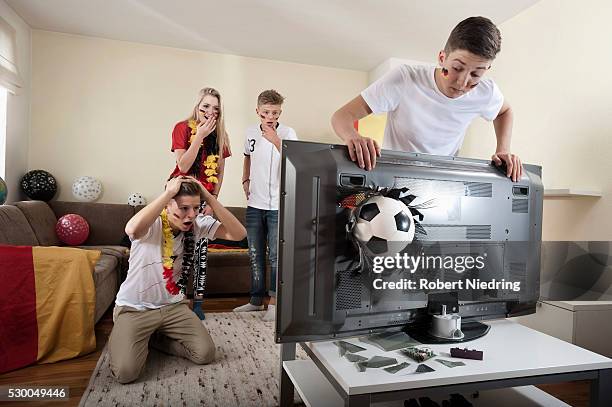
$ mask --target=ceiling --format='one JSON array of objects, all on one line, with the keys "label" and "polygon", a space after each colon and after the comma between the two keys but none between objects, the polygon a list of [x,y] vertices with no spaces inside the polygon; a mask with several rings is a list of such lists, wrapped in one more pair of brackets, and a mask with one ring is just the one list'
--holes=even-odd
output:
[{"label": "ceiling", "polygon": [[534,4],[539,0],[309,0],[174,0],[5,0],[32,28],[67,33],[164,46],[351,69],[369,71],[390,57],[427,61],[433,61],[454,25],[461,20],[471,15],[485,15],[499,25]]}]

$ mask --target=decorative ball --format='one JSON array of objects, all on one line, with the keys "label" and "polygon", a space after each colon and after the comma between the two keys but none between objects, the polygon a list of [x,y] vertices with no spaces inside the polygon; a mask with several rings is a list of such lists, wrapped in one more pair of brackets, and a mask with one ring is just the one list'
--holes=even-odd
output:
[{"label": "decorative ball", "polygon": [[378,195],[372,197],[365,201],[357,208],[356,219],[353,229],[353,235],[362,242],[371,253],[378,256],[392,256],[402,250],[413,241],[415,233],[415,222],[409,209],[402,201]]},{"label": "decorative ball", "polygon": [[0,205],[4,204],[6,202],[8,191],[7,186],[4,180],[0,176]]},{"label": "decorative ball", "polygon": [[42,170],[33,170],[26,173],[21,180],[21,188],[28,198],[35,200],[49,201],[53,198],[57,190],[57,184],[56,180],[49,172]]},{"label": "decorative ball", "polygon": [[61,217],[56,224],[55,230],[60,241],[68,245],[73,246],[79,245],[85,242],[89,235],[89,226],[86,220],[82,216],[75,214],[68,214]]},{"label": "decorative ball", "polygon": [[128,198],[127,204],[134,207],[141,205],[146,205],[146,200],[142,194],[138,193],[132,193]]},{"label": "decorative ball", "polygon": [[77,200],[85,202],[93,202],[97,200],[100,196],[102,192],[102,185],[100,181],[90,176],[83,176],[76,179],[72,186],[72,191],[73,195]]}]

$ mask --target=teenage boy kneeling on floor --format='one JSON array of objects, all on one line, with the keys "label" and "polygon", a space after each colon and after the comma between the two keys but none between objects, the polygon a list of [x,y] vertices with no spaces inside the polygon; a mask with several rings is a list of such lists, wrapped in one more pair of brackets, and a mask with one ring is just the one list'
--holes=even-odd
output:
[{"label": "teenage boy kneeling on floor", "polygon": [[[129,220],[124,230],[132,242],[127,277],[120,287],[113,314],[114,326],[109,339],[110,364],[111,370],[120,383],[128,383],[137,379],[141,373],[147,359],[149,338],[152,346],[164,352],[189,359],[197,364],[209,363],[214,359],[215,346],[211,337],[199,318],[190,310],[184,294],[193,260],[195,241],[202,238],[214,239],[219,238],[238,241],[246,237],[246,231],[242,224],[209,192],[194,178],[181,176],[168,181],[164,192]],[[202,202],[210,206],[219,220],[199,213]]]}]

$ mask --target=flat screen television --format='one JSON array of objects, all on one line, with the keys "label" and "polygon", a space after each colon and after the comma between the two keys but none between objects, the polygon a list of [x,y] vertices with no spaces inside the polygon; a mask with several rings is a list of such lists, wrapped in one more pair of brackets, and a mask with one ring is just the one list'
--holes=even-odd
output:
[{"label": "flat screen television", "polygon": [[[524,165],[523,177],[517,182],[513,182],[492,165],[490,161],[383,150],[373,171],[364,171],[350,160],[346,146],[298,141],[283,141],[282,149],[279,218],[276,341],[282,343],[328,339],[424,326],[431,317],[431,298],[442,295],[456,296],[459,314],[465,322],[534,313],[539,295],[540,255],[543,189],[540,166]],[[375,280],[398,281],[417,277],[403,268],[374,272],[371,261],[363,261],[364,257],[351,235],[350,226],[360,199],[388,189],[401,190],[416,198],[419,227],[417,250],[421,256],[485,256],[484,268],[468,268],[458,274],[448,270],[419,270],[439,280],[472,279],[521,282],[519,292],[504,286],[482,286],[468,291],[428,286],[422,289],[375,289]]]}]

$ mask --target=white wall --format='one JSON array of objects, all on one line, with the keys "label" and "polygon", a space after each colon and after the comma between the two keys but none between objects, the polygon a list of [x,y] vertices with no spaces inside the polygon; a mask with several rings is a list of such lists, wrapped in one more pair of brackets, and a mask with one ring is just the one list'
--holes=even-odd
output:
[{"label": "white wall", "polygon": [[28,169],[28,157],[30,122],[30,80],[31,58],[31,31],[29,26],[6,4],[4,0],[0,0],[0,14],[16,30],[17,54],[17,61],[19,72],[23,86],[17,95],[9,93],[7,107],[6,152],[5,172],[8,191],[7,201],[11,202],[20,200],[25,198],[20,189],[19,184],[21,178]]},{"label": "white wall", "polygon": [[[515,111],[512,149],[527,163],[540,164],[543,168],[543,177],[546,188],[564,188],[568,187],[602,189],[603,198],[545,199],[544,208],[543,236],[544,240],[612,240],[612,71],[612,55],[609,51],[612,34],[612,3],[604,0],[593,0],[585,3],[556,0],[543,0],[500,26],[503,39],[502,52],[493,65],[491,73]],[[489,159],[495,148],[495,139],[492,126],[480,120],[471,128],[461,152],[462,156],[471,156]]]},{"label": "white wall", "polygon": [[188,116],[194,105],[197,92],[201,87],[212,86],[219,89],[224,100],[226,122],[234,155],[227,161],[225,178],[220,198],[227,205],[246,205],[241,186],[244,132],[247,126],[258,121],[255,112],[257,94],[265,89],[274,88],[286,97],[281,121],[295,128],[300,139],[339,143],[328,122],[332,113],[367,86],[367,73],[363,72],[171,48],[34,30],[32,40],[32,105],[30,166],[48,170],[59,180],[61,200],[73,200],[70,189],[74,178],[84,175],[94,176],[103,182],[104,192],[100,202],[124,203],[131,192],[142,192],[149,201],[157,195],[174,166],[174,157],[170,150],[172,128],[176,122]]}]

